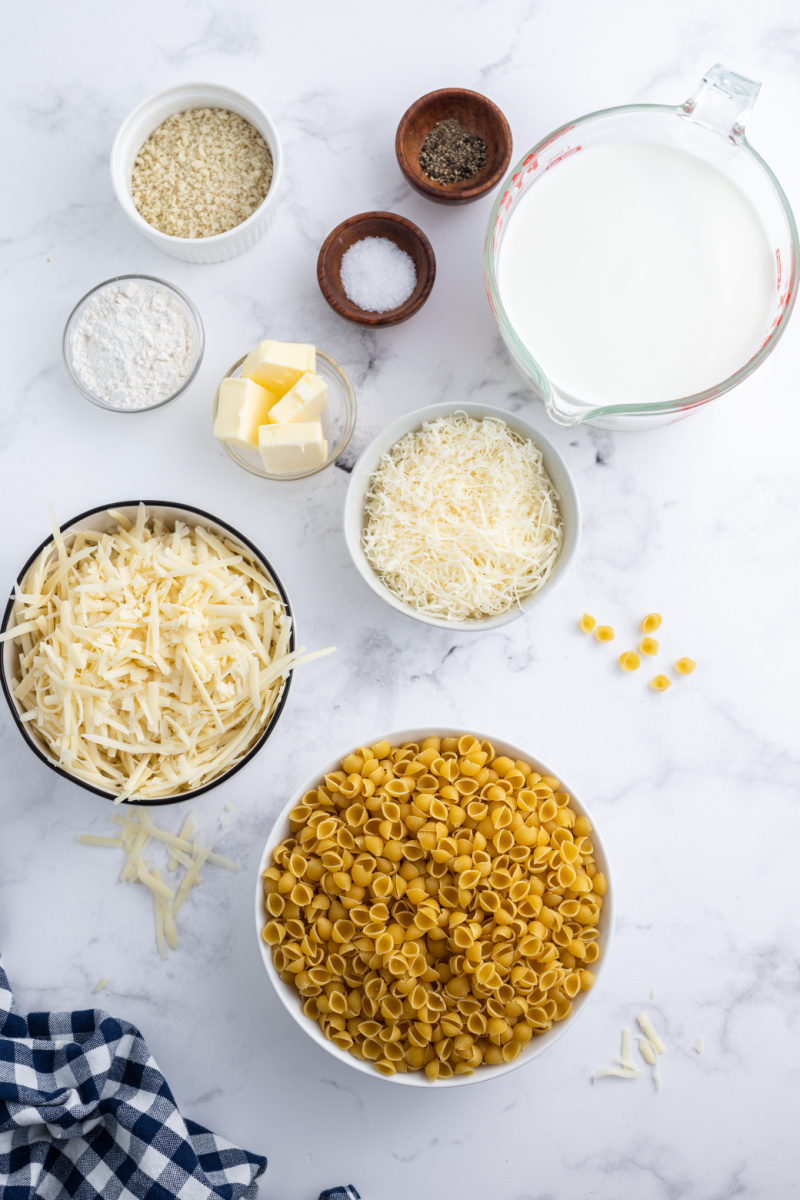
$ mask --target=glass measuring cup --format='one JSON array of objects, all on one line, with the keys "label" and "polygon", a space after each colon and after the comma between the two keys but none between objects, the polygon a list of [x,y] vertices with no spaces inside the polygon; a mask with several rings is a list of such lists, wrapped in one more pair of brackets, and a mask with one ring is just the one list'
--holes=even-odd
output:
[{"label": "glass measuring cup", "polygon": [[[490,305],[507,350],[523,379],[544,404],[550,418],[565,426],[585,423],[612,430],[645,430],[677,420],[726,392],[749,376],[769,355],[783,333],[795,301],[800,261],[797,229],[789,202],[770,168],[748,143],[743,129],[760,90],[760,85],[717,64],[707,72],[696,92],[680,106],[632,105],[593,112],[562,127],[537,144],[516,166],[498,195],[490,217],[484,248],[484,278]],[[759,217],[774,255],[774,279],[769,311],[760,346],[735,373],[706,390],[671,400],[598,405],[588,396],[571,396],[549,379],[510,322],[500,297],[497,276],[501,242],[521,198],[549,171],[574,154],[594,146],[625,142],[654,143],[690,153],[722,172],[744,194]]]}]

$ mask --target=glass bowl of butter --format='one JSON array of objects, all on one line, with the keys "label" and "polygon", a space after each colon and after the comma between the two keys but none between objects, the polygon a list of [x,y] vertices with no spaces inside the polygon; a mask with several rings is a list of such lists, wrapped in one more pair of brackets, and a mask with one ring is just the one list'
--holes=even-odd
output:
[{"label": "glass bowl of butter", "polygon": [[213,408],[214,432],[229,457],[247,471],[264,479],[295,480],[312,476],[334,462],[344,453],[355,427],[356,401],[352,385],[345,371],[333,358],[310,344],[281,342],[266,338],[233,366],[217,388]]}]

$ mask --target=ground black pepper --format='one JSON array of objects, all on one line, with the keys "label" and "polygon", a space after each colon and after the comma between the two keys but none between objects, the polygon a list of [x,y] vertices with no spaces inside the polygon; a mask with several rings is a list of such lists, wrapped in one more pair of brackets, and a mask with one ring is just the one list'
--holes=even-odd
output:
[{"label": "ground black pepper", "polygon": [[428,135],[420,151],[419,161],[422,172],[435,183],[445,185],[468,180],[477,174],[487,161],[487,150],[485,142],[478,136],[470,134],[463,129],[456,118],[448,118],[435,124]]}]

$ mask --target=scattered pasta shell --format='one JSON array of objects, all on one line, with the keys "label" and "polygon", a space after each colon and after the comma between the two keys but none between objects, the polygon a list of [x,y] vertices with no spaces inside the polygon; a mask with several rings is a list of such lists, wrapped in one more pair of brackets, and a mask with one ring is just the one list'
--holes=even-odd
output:
[{"label": "scattered pasta shell", "polygon": [[675,664],[675,670],[682,675],[689,675],[697,666],[696,662],[687,657],[681,657]]},{"label": "scattered pasta shell", "polygon": [[642,654],[649,656],[653,656],[657,654],[659,647],[658,642],[652,637],[646,636],[641,641],[639,648]]},{"label": "scattered pasta shell", "polygon": [[614,631],[612,627],[607,625],[596,626],[594,631],[596,639],[601,642],[611,642],[614,638]]},{"label": "scattered pasta shell", "polygon": [[580,617],[579,626],[580,630],[585,633],[591,633],[595,627],[596,623],[595,619],[589,613],[585,613]]},{"label": "scattered pasta shell", "polygon": [[656,631],[660,628],[662,621],[660,614],[656,613],[650,613],[642,620],[641,627],[642,632],[646,634],[650,634]]},{"label": "scattered pasta shell", "polygon": [[623,671],[630,672],[638,669],[640,665],[640,659],[638,654],[634,651],[627,651],[619,656],[619,661]]},{"label": "scattered pasta shell", "polygon": [[657,691],[664,691],[671,686],[671,682],[664,674],[659,674],[650,681],[650,687]]}]

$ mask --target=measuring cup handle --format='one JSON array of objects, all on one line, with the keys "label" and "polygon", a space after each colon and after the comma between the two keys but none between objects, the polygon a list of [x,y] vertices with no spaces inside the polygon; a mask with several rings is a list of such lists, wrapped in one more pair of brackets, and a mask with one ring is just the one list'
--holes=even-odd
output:
[{"label": "measuring cup handle", "polygon": [[754,106],[762,85],[730,70],[718,63],[709,69],[694,94],[687,99],[679,111],[697,123],[720,133],[736,144],[744,137],[745,124]]}]

